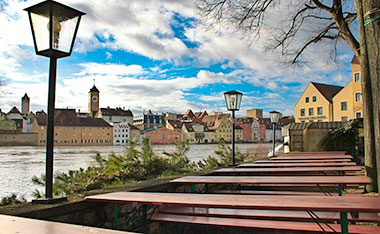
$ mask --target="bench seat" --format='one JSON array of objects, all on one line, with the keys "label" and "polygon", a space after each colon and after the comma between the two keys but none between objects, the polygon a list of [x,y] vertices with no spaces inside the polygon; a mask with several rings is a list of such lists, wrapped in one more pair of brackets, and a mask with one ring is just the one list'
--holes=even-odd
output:
[{"label": "bench seat", "polygon": [[[304,233],[323,233],[320,227],[315,223],[307,222],[303,222],[264,220],[254,220],[248,219],[228,218],[212,217],[202,216],[196,216],[184,215],[170,214],[156,213],[151,216],[150,220],[154,221],[182,223],[204,225],[216,226],[233,227],[243,228],[258,229],[292,231],[298,231]],[[348,229],[350,234],[359,234],[380,233],[380,226],[349,225],[348,224]],[[340,224],[329,224],[336,232],[340,233],[341,231]],[[325,228],[325,233],[335,233],[324,224],[320,224]]]},{"label": "bench seat", "polygon": [[[165,207],[160,209],[160,213],[164,213],[184,215],[208,216],[215,217],[245,218],[280,220],[307,221],[313,221],[309,214],[305,211],[297,211],[275,210],[263,210],[241,209],[214,208],[194,207],[169,206],[171,207]],[[358,217],[354,217],[348,212],[348,221],[353,222],[369,222],[380,223],[380,217],[375,213],[359,213]],[[333,222],[340,220],[340,212],[313,212],[322,220]]]},{"label": "bench seat", "polygon": [[[321,192],[314,192],[294,191],[285,191],[277,190],[279,191],[263,190],[217,190],[212,193],[232,194],[252,195],[285,195],[304,196],[325,196],[325,194]],[[344,193],[343,196],[361,196],[364,194],[350,194]],[[334,196],[338,196],[338,194],[334,193],[330,194]]]},{"label": "bench seat", "polygon": [[134,233],[107,229],[78,225],[48,221],[35,219],[18,217],[6,215],[0,215],[0,233],[13,234],[13,233],[22,234],[89,234],[87,233],[96,234],[132,234]]}]

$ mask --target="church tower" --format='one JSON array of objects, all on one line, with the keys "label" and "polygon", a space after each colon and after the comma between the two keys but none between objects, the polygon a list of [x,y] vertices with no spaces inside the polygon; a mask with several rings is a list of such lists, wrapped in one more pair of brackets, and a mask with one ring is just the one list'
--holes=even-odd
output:
[{"label": "church tower", "polygon": [[88,108],[88,112],[90,117],[94,118],[98,117],[99,107],[99,92],[94,83],[94,86],[90,89],[89,94]]},{"label": "church tower", "polygon": [[22,103],[21,108],[22,114],[26,115],[27,114],[30,112],[30,99],[26,93],[25,94],[22,98]]}]

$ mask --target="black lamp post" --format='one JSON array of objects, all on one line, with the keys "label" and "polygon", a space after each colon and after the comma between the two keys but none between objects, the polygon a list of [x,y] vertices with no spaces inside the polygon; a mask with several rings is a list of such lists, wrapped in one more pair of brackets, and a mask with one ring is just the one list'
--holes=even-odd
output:
[{"label": "black lamp post", "polygon": [[47,0],[45,1],[25,9],[28,12],[36,54],[51,58],[50,59],[49,81],[48,100],[48,107],[47,111],[48,115],[47,128],[46,161],[46,190],[45,192],[46,200],[40,200],[46,203],[51,203],[61,199],[53,199],[53,151],[54,129],[54,118],[56,79],[57,59],[70,56],[72,52],[74,43],[81,18],[85,13],[79,11],[72,8],[51,0]]},{"label": "black lamp post", "polygon": [[240,108],[241,101],[242,97],[242,93],[241,93],[237,91],[228,91],[230,92],[225,92],[224,95],[226,103],[227,109],[230,111],[232,111],[232,166],[235,166],[235,125],[234,121],[235,117],[235,111],[238,111]]},{"label": "black lamp post", "polygon": [[281,113],[276,111],[272,111],[270,112],[269,113],[270,119],[273,126],[273,156],[275,156],[275,126],[277,122],[278,124],[280,117],[281,119]]}]

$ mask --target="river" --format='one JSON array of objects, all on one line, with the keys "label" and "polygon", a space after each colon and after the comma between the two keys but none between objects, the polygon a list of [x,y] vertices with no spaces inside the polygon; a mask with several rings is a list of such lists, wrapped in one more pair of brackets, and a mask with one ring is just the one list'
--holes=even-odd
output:
[{"label": "river", "polygon": [[[0,147],[0,198],[11,195],[13,192],[20,197],[25,197],[29,202],[32,198],[32,192],[36,189],[44,190],[44,188],[33,184],[31,179],[34,175],[39,176],[45,173],[45,147],[14,146],[16,147]],[[63,172],[70,170],[76,170],[80,168],[86,168],[91,165],[95,164],[94,156],[98,153],[103,156],[106,156],[113,152],[121,155],[126,148],[122,146],[104,146],[72,147],[57,147],[54,148],[54,173]],[[187,155],[191,161],[198,161],[209,156],[215,156],[215,151],[218,145],[208,144],[203,145],[190,145],[190,149]],[[271,148],[271,144],[261,144],[237,144],[236,146],[243,152],[249,151],[252,154],[256,153],[263,157]],[[175,150],[175,145],[153,145],[154,153],[161,154],[165,151],[170,152]]]}]

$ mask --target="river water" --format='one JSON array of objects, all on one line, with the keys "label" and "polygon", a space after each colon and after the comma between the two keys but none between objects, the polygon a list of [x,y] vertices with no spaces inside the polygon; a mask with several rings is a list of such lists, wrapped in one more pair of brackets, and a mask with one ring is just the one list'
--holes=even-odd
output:
[{"label": "river water", "polygon": [[[45,147],[40,147],[19,146],[15,147],[0,147],[0,198],[15,193],[20,197],[24,196],[28,200],[32,199],[32,193],[36,188],[44,192],[44,188],[33,184],[31,178],[35,175],[39,177],[41,174],[45,174]],[[70,170],[76,170],[80,168],[85,168],[96,163],[94,159],[96,152],[105,157],[112,152],[122,154],[126,147],[121,146],[99,146],[77,147],[57,147],[54,148],[54,173],[63,172]],[[198,161],[211,156],[215,156],[215,151],[218,146],[211,144],[203,145],[190,145],[190,149],[187,155],[191,161]],[[271,144],[236,144],[242,152],[248,151],[252,155],[256,153],[260,156],[264,156],[271,148]],[[175,150],[175,145],[153,145],[154,153],[161,154],[165,151],[170,152]]]}]

